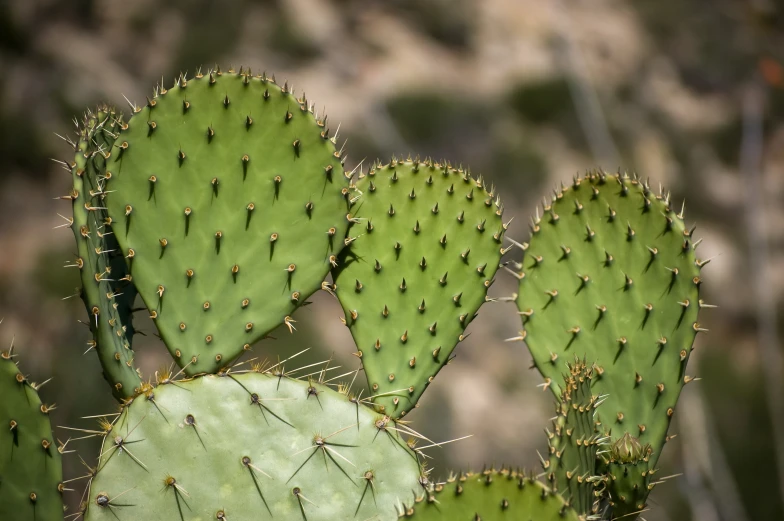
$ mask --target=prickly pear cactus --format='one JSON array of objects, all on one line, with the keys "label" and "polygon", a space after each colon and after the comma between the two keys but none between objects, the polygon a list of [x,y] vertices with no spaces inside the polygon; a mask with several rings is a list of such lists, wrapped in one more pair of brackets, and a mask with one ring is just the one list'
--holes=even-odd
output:
[{"label": "prickly pear cactus", "polygon": [[491,189],[487,188],[481,178],[475,179],[466,171],[427,161],[393,161],[386,165],[375,165],[356,185],[360,196],[352,209],[352,226],[349,233],[358,237],[344,253],[334,275],[346,322],[356,342],[377,410],[396,417],[402,416],[414,407],[427,386],[449,359],[455,347],[464,337],[464,330],[485,300],[499,263],[505,226],[502,221],[502,207]]},{"label": "prickly pear cactus", "polygon": [[350,397],[317,383],[292,380],[280,374],[250,372],[242,374],[223,373],[146,388],[107,429],[97,472],[91,483],[85,519],[91,521],[126,519],[166,519],[183,521],[217,519],[267,519],[302,521],[354,519],[395,520],[396,506],[422,488],[418,459],[389,418],[379,415]]},{"label": "prickly pear cactus", "polygon": [[[635,178],[594,172],[557,191],[532,222],[530,243],[514,244],[524,249],[516,301],[525,328],[515,340],[525,340],[557,401],[543,474],[550,486],[508,468],[451,476],[446,483],[431,483],[413,438],[422,437],[403,420],[453,353],[487,296],[504,252],[503,207],[494,190],[462,169],[430,161],[408,160],[375,165],[353,185],[323,117],[316,116],[310,103],[265,75],[214,69],[190,79],[182,74],[171,89],[161,88],[127,120],[110,106],[88,113],[79,126],[71,164],[73,219],[66,218],[77,240],[77,267],[93,336],[88,348],[97,352],[121,411],[86,434],[103,438],[78,514],[87,521],[276,519],[284,521],[393,520],[399,517],[438,521],[573,521],[635,519],[657,482],[652,478],[682,386],[692,379],[684,373],[697,331],[701,266],[692,232],[664,195]],[[14,364],[10,350],[0,354],[0,430],[0,519],[62,521],[60,450],[55,449],[46,407]],[[233,361],[278,325],[295,330],[292,314],[318,288],[337,294],[372,393],[362,401],[341,384],[335,393],[321,370],[317,382],[294,380],[281,363],[238,371]],[[143,382],[133,363],[133,317],[137,289],[166,346],[182,370],[156,372],[157,385]]]},{"label": "prickly pear cactus", "polygon": [[517,305],[523,319],[524,337],[538,368],[557,395],[561,392],[560,377],[564,360],[578,357],[595,362],[593,393],[606,397],[597,416],[615,441],[627,432],[652,447],[651,466],[658,460],[679,393],[689,377],[684,373],[695,336],[701,329],[696,316],[702,304],[699,295],[701,261],[696,258],[692,230],[686,229],[682,214],[672,209],[668,196],[654,194],[646,183],[626,176],[592,172],[561,191],[545,207],[543,216],[533,221],[530,242],[525,247]]},{"label": "prickly pear cactus", "polygon": [[8,350],[0,352],[0,519],[24,521],[55,521],[63,519],[62,493],[65,489],[62,480],[61,456],[55,443],[48,414],[55,407],[41,403],[36,388],[18,369],[14,361],[13,347]]},{"label": "prickly pear cactus", "polygon": [[103,368],[104,376],[111,386],[114,396],[120,400],[130,398],[141,384],[141,379],[133,364],[134,353],[131,349],[133,333],[132,308],[137,293],[114,235],[104,204],[107,177],[106,166],[116,136],[122,125],[122,116],[111,107],[105,106],[86,114],[80,127],[72,169],[72,189],[70,195],[73,205],[72,229],[76,239],[78,255],[72,265],[79,269],[82,286],[80,294],[87,308],[89,324],[93,337],[88,346],[97,352]]},{"label": "prickly pear cactus", "polygon": [[187,374],[218,371],[279,324],[294,330],[293,311],[318,289],[344,244],[349,192],[340,157],[324,119],[317,119],[308,100],[296,97],[288,86],[279,87],[273,79],[244,72],[215,70],[188,80],[182,75],[171,89],[160,88],[144,107],[138,107],[128,123],[121,128],[108,162],[106,206],[132,277],[168,349]]},{"label": "prickly pear cactus", "polygon": [[597,451],[606,442],[600,424],[595,418],[597,409],[600,403],[598,396],[593,394],[591,387],[594,377],[593,369],[577,359],[568,365],[569,373],[565,376],[562,393],[556,403],[556,415],[553,421],[552,430],[547,430],[549,457],[542,463],[551,487],[565,497],[571,498],[573,508],[582,516],[596,515],[599,507],[596,484],[602,480],[597,472]]},{"label": "prickly pear cactus", "polygon": [[541,483],[518,472],[506,470],[498,471],[491,470],[478,474],[469,473],[450,478],[446,484],[436,485],[434,490],[419,496],[413,506],[408,507],[401,517],[411,518],[420,521],[496,521],[507,520],[566,521],[580,521],[579,515],[560,496]]}]

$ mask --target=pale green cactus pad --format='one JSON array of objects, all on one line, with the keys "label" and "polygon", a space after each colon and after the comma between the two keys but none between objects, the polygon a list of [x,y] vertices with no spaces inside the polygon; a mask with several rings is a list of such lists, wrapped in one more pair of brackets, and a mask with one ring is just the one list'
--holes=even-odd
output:
[{"label": "pale green cactus pad", "polygon": [[86,521],[154,520],[194,521],[198,520],[273,519],[282,521],[395,520],[397,506],[423,489],[419,460],[388,417],[381,416],[356,400],[318,384],[265,373],[208,375],[149,388],[124,409],[105,438],[97,473],[91,484],[85,517]]},{"label": "pale green cactus pad", "polygon": [[478,474],[462,474],[458,477],[452,478],[445,484],[436,485],[434,490],[418,497],[416,503],[406,509],[400,516],[421,521],[580,521],[577,513],[569,507],[562,497],[539,482],[514,471],[505,470],[501,471],[488,471]]},{"label": "pale green cactus pad", "polygon": [[62,480],[61,456],[52,433],[49,412],[55,407],[41,403],[36,389],[16,367],[14,353],[10,350],[0,352],[0,421],[0,519],[19,521],[63,521],[62,493],[65,489]]},{"label": "pale green cactus pad", "polygon": [[109,160],[106,204],[116,235],[135,283],[169,351],[187,374],[214,372],[230,363],[272,329],[283,324],[294,330],[293,311],[319,288],[345,242],[349,191],[341,160],[324,119],[317,119],[308,100],[295,97],[288,86],[279,87],[271,78],[244,73],[213,71],[190,79],[181,76],[172,89],[160,88],[144,107],[138,108],[119,134]]},{"label": "pale green cactus pad", "polygon": [[466,171],[427,161],[394,161],[386,165],[375,165],[356,185],[360,195],[352,208],[353,224],[348,234],[358,237],[344,253],[334,273],[338,297],[344,310],[347,324],[357,345],[377,410],[399,418],[413,408],[428,385],[449,359],[455,347],[464,337],[464,330],[485,300],[499,263],[505,226],[502,220],[503,209],[495,194],[481,179],[475,179]]}]

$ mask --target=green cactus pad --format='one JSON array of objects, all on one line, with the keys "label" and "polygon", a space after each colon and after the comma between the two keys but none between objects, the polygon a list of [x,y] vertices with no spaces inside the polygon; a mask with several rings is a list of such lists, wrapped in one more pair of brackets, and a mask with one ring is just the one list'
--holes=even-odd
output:
[{"label": "green cactus pad", "polygon": [[419,521],[529,521],[580,521],[577,513],[569,507],[561,496],[551,491],[543,484],[516,472],[505,470],[503,471],[486,471],[480,474],[462,474],[458,477],[450,479],[446,484],[436,485],[434,490],[418,497],[416,503],[405,511],[401,517],[410,518]]},{"label": "green cactus pad", "polygon": [[89,521],[136,519],[189,521],[219,519],[269,519],[299,521],[351,519],[395,520],[397,506],[421,489],[419,460],[399,434],[392,421],[352,399],[319,384],[254,372],[249,373],[209,375],[147,389],[124,410],[104,440],[98,473],[92,481],[85,519]]},{"label": "green cactus pad", "polygon": [[171,90],[161,88],[145,107],[139,108],[119,134],[108,167],[111,173],[106,200],[115,233],[128,262],[133,279],[168,349],[188,375],[215,371],[225,366],[274,328],[284,323],[293,330],[291,315],[322,283],[343,244],[347,227],[348,191],[340,157],[323,119],[315,118],[310,101],[296,98],[287,85],[280,87],[265,76],[252,76],[250,72],[213,72],[190,79],[180,78]]},{"label": "green cactus pad", "polygon": [[130,279],[124,259],[107,219],[108,215],[104,205],[105,191],[106,161],[122,123],[121,118],[112,107],[101,107],[94,112],[87,113],[80,127],[72,173],[73,220],[71,225],[77,244],[78,256],[73,265],[79,268],[82,285],[81,295],[88,312],[88,321],[93,337],[89,347],[97,352],[103,368],[104,376],[111,386],[114,396],[120,400],[132,397],[141,384],[141,379],[133,364],[132,338],[134,333],[132,322],[132,308],[137,292]]},{"label": "green cactus pad", "polygon": [[431,162],[394,161],[387,165],[376,165],[356,184],[361,196],[353,209],[354,223],[348,233],[359,236],[344,253],[342,261],[334,273],[338,297],[344,310],[347,324],[358,347],[377,410],[399,418],[413,408],[429,383],[447,362],[456,345],[464,338],[463,332],[483,303],[498,266],[505,227],[501,220],[502,208],[492,191],[488,191],[481,179],[475,180],[465,171]]},{"label": "green cactus pad", "polygon": [[551,487],[565,497],[570,498],[573,508],[581,515],[595,515],[599,508],[595,485],[600,479],[597,475],[597,449],[605,442],[600,425],[595,418],[595,413],[600,402],[598,396],[592,394],[591,385],[594,377],[593,369],[577,359],[569,365],[569,372],[564,379],[563,391],[556,404],[556,414],[551,431],[547,430],[549,459],[543,461],[544,470]]},{"label": "green cactus pad", "polygon": [[672,209],[667,196],[653,194],[646,183],[626,177],[595,173],[576,179],[571,187],[561,190],[544,209],[544,215],[533,222],[530,242],[525,249],[517,304],[523,319],[525,340],[533,356],[534,362],[557,396],[562,391],[559,383],[564,361],[576,357],[595,363],[593,393],[605,398],[597,417],[616,440],[628,431],[653,447],[651,463],[655,464],[663,445],[676,402],[687,377],[684,372],[694,339],[701,326],[696,322],[699,307],[700,261],[695,258],[691,232],[685,226],[682,216]]},{"label": "green cactus pad", "polygon": [[54,521],[63,519],[62,495],[63,491],[61,457],[53,437],[48,413],[55,406],[47,406],[40,401],[37,390],[18,369],[14,361],[15,356],[10,349],[0,353],[0,519],[20,521]]}]

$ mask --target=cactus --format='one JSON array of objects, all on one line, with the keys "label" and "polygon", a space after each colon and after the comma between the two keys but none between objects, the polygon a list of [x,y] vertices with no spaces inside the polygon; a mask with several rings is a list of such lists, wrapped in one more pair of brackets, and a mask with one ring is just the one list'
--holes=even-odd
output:
[{"label": "cactus", "polygon": [[428,161],[393,161],[386,165],[377,164],[357,182],[356,190],[360,193],[349,232],[359,236],[344,253],[334,275],[346,322],[357,345],[377,410],[400,418],[414,407],[427,386],[449,359],[457,343],[464,339],[464,331],[485,299],[498,265],[505,226],[501,219],[503,209],[492,188],[488,190],[482,178],[473,179],[468,171]]},{"label": "cactus", "polygon": [[704,263],[694,256],[693,230],[686,229],[682,215],[671,208],[669,195],[652,193],[647,183],[624,175],[612,176],[599,172],[575,179],[571,187],[558,191],[550,203],[545,201],[543,216],[532,221],[530,242],[525,245],[517,303],[525,329],[520,338],[526,340],[535,364],[555,393],[562,392],[557,379],[563,358],[575,356],[595,361],[593,393],[604,396],[598,418],[614,441],[629,433],[651,448],[643,472],[651,473],[661,452],[680,391],[691,378],[684,373],[696,334],[703,330],[697,321],[697,310],[705,304],[699,299],[700,270]]},{"label": "cactus", "polygon": [[415,504],[404,512],[404,517],[420,521],[495,521],[516,519],[523,520],[552,521],[580,521],[579,515],[569,507],[562,497],[539,482],[519,472],[504,469],[500,471],[488,470],[478,474],[468,473],[450,477],[446,484],[440,485],[428,494],[418,497]]},{"label": "cactus", "polygon": [[0,519],[12,519],[20,521],[63,521],[63,510],[62,493],[66,490],[62,480],[61,455],[55,443],[48,414],[55,406],[42,403],[37,392],[41,386],[31,382],[16,367],[12,345],[8,350],[0,352],[0,438]]},{"label": "cactus", "polygon": [[347,227],[348,182],[325,119],[317,119],[307,98],[296,98],[287,84],[280,87],[270,78],[253,76],[250,71],[215,71],[189,79],[182,75],[171,89],[160,88],[144,107],[137,107],[128,123],[121,128],[109,161],[106,203],[115,234],[128,263],[133,280],[171,354],[188,375],[215,371],[227,365],[279,324],[294,329],[291,313],[319,288],[342,247]]},{"label": "cactus", "polygon": [[75,144],[75,157],[71,167],[73,186],[68,198],[72,200],[73,216],[70,222],[77,244],[78,256],[71,265],[79,269],[82,285],[81,296],[87,308],[89,324],[93,337],[88,346],[97,352],[103,368],[105,378],[111,386],[114,396],[120,400],[132,397],[141,384],[141,379],[134,366],[131,345],[133,336],[132,309],[136,291],[113,233],[111,224],[104,206],[107,162],[117,133],[123,124],[121,117],[114,108],[104,106],[86,114],[78,132],[78,138]]},{"label": "cactus", "polygon": [[[357,179],[343,171],[343,152],[309,101],[264,75],[215,69],[189,79],[182,74],[170,90],[162,87],[128,119],[106,105],[84,116],[73,145],[71,204],[82,291],[93,336],[88,349],[96,351],[120,408],[86,433],[103,441],[78,515],[89,521],[136,519],[181,521],[272,518],[285,521],[409,518],[427,520],[528,519],[586,521],[633,518],[644,508],[678,395],[689,378],[684,372],[698,324],[700,268],[691,234],[664,194],[656,195],[640,180],[594,172],[558,192],[533,222],[530,244],[518,244],[526,253],[516,273],[521,287],[515,299],[525,324],[521,336],[557,399],[542,482],[509,468],[449,476],[445,483],[433,481],[423,463],[427,446],[417,448],[417,431],[400,419],[416,406],[428,385],[450,358],[487,296],[504,253],[503,207],[494,190],[465,170],[429,160],[379,162]],[[39,521],[62,519],[60,452],[55,446],[45,406],[13,362],[11,349],[0,356],[0,417],[11,429],[0,429],[0,517]],[[277,325],[295,330],[292,314],[319,287],[339,298],[372,394],[365,399],[337,380],[360,370],[326,380],[327,367],[297,379],[283,364],[255,363],[244,369],[236,359]],[[163,370],[146,382],[134,365],[132,318],[137,290],[180,371]]]},{"label": "cactus", "polygon": [[293,380],[283,376],[279,366],[271,371],[260,368],[243,374],[225,373],[149,387],[107,428],[100,459],[90,490],[85,520],[136,519],[223,519],[254,519],[258,518],[324,520],[351,519],[395,519],[395,504],[421,489],[419,459],[385,417],[380,416],[364,405],[319,383]]},{"label": "cactus", "polygon": [[594,380],[593,368],[578,359],[568,365],[569,373],[565,376],[561,395],[556,401],[555,414],[551,431],[547,431],[549,459],[543,459],[543,467],[551,487],[570,499],[572,507],[581,515],[585,516],[598,514],[599,503],[595,488],[600,479],[597,473],[597,450],[607,440],[602,436],[601,425],[595,418],[598,407],[601,403],[598,396],[593,394],[591,387]]}]

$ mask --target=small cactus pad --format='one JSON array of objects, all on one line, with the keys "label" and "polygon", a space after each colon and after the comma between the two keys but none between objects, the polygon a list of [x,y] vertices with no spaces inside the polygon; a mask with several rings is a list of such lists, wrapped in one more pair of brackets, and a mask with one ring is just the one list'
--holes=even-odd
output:
[{"label": "small cactus pad", "polygon": [[606,476],[609,503],[612,508],[612,519],[633,520],[637,518],[636,514],[645,509],[647,498],[656,483],[651,479],[656,470],[651,468],[649,464],[650,446],[642,446],[637,438],[631,436],[627,433],[613,444],[610,452],[610,456],[602,469]]},{"label": "small cactus pad", "polygon": [[595,485],[600,479],[597,475],[597,450],[605,441],[595,415],[599,402],[598,396],[592,395],[591,384],[594,377],[592,368],[577,360],[569,364],[569,373],[564,379],[563,391],[556,404],[556,415],[553,421],[552,431],[547,430],[549,459],[543,461],[544,470],[551,487],[565,497],[570,498],[574,509],[581,515],[595,515],[598,510],[598,500],[595,491]]},{"label": "small cactus pad", "polygon": [[146,389],[118,418],[105,437],[97,475],[92,481],[85,519],[89,521],[144,520],[274,519],[281,521],[330,521],[346,519],[395,520],[397,506],[422,488],[418,458],[399,435],[392,421],[347,396],[316,383],[294,380],[272,374],[251,372],[243,374],[208,375]]},{"label": "small cactus pad", "polygon": [[80,127],[72,169],[72,189],[73,217],[71,225],[77,244],[78,256],[71,266],[79,268],[82,284],[81,295],[88,312],[88,321],[93,337],[88,346],[97,352],[103,368],[104,376],[111,386],[114,396],[120,400],[131,397],[142,382],[133,364],[134,353],[130,348],[134,331],[132,324],[132,308],[137,293],[128,273],[123,257],[113,233],[104,204],[106,173],[106,161],[122,122],[120,117],[112,107],[101,107],[94,112],[87,113]]},{"label": "small cactus pad", "polygon": [[558,191],[550,203],[545,204],[543,216],[533,221],[531,239],[525,248],[517,304],[525,326],[523,335],[537,367],[556,394],[561,394],[560,378],[566,360],[576,357],[594,362],[593,394],[606,397],[597,417],[616,440],[628,431],[653,447],[652,464],[659,456],[678,396],[687,378],[684,372],[696,333],[702,329],[696,321],[698,309],[704,304],[699,300],[700,268],[703,263],[695,258],[692,231],[685,227],[683,217],[671,208],[668,195],[654,195],[646,183],[625,176],[594,173],[574,180],[573,186]]},{"label": "small cactus pad", "polygon": [[481,180],[472,178],[468,172],[428,161],[393,161],[386,165],[376,165],[356,184],[361,196],[352,209],[353,224],[348,234],[358,237],[345,252],[334,274],[346,322],[358,347],[377,410],[399,418],[413,408],[429,383],[447,362],[456,345],[464,338],[463,332],[485,300],[498,266],[505,227],[501,219],[502,206]]},{"label": "small cactus pad", "polygon": [[11,349],[0,353],[0,519],[20,521],[54,521],[63,519],[62,495],[63,491],[61,457],[53,437],[48,413],[53,407],[41,403],[35,385],[30,383],[13,362],[15,357]]},{"label": "small cactus pad", "polygon": [[212,71],[189,80],[181,76],[170,90],[160,88],[144,107],[138,108],[115,142],[108,165],[107,204],[115,232],[136,285],[169,351],[189,375],[223,368],[273,328],[284,324],[293,329],[291,313],[320,287],[333,259],[344,245],[349,191],[340,156],[324,120],[315,117],[309,100],[295,97],[288,86],[278,87],[271,78],[244,73]]},{"label": "small cactus pad", "polygon": [[560,495],[551,491],[544,484],[513,471],[491,471],[478,474],[462,474],[458,477],[453,477],[445,484],[436,485],[434,489],[418,497],[414,505],[407,508],[401,517],[424,521],[575,521],[579,520],[577,513],[569,507]]}]

